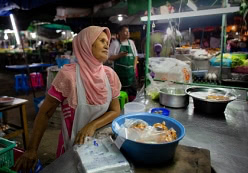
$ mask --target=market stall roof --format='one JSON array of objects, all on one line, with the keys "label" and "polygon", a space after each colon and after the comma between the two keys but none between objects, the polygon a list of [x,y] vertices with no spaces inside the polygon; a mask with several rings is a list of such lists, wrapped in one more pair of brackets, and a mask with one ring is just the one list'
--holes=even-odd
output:
[{"label": "market stall roof", "polygon": [[33,32],[39,27],[42,27],[46,29],[59,30],[71,30],[70,26],[59,24],[58,24],[50,23],[52,24],[48,23],[46,24],[30,24],[28,28],[27,29],[28,31]]},{"label": "market stall roof", "polygon": [[[33,21],[41,21],[52,22],[55,18],[58,7],[62,7],[66,12],[76,9],[90,9],[90,16],[89,14],[84,18],[90,18],[91,20],[86,19],[84,23],[92,24],[92,15],[96,10],[100,10],[115,4],[121,0],[85,0],[81,1],[77,0],[69,0],[71,1],[63,0],[38,0],[34,1],[26,0],[0,0],[0,29],[5,29],[12,28],[8,17],[4,17],[9,15],[10,11],[15,15],[16,20],[17,24],[21,30],[25,30],[29,25]],[[59,23],[63,23],[67,22],[66,15],[63,21],[56,22]],[[75,16],[73,14],[69,17],[78,17],[82,18],[82,16]],[[96,17],[101,17],[100,15]],[[102,21],[106,19],[102,19]]]},{"label": "market stall roof", "polygon": [[[25,30],[29,26],[30,22],[34,21],[38,21],[53,22],[57,16],[56,11],[58,11],[58,7],[63,7],[65,11],[68,11],[75,8],[90,9],[90,14],[87,13],[84,17],[76,16],[80,18],[73,18],[74,14],[70,14],[72,18],[67,18],[67,15],[61,18],[65,20],[56,21],[57,24],[65,24],[70,25],[75,32],[76,32],[87,26],[94,24],[94,25],[111,26],[112,23],[118,24],[141,25],[145,23],[140,21],[140,16],[144,14],[147,9],[147,0],[85,0],[81,1],[77,0],[38,0],[34,1],[26,0],[0,0],[0,29],[7,29],[12,27],[8,18],[1,17],[1,15],[8,15],[10,10],[14,14],[16,18],[17,24],[20,30]],[[220,7],[222,0],[192,0],[199,8],[203,9],[210,6]],[[180,6],[182,6],[181,11],[190,9],[186,6],[187,0],[166,0],[170,3],[178,10]],[[113,16],[120,14],[126,14],[127,16],[126,20],[122,22],[112,22],[117,20]],[[156,0],[152,0],[152,6],[157,8],[162,5],[165,5],[166,1]],[[206,20],[204,24],[208,25],[214,21],[210,20]],[[76,31],[75,28],[80,28]],[[110,17],[112,17],[110,21]]]}]

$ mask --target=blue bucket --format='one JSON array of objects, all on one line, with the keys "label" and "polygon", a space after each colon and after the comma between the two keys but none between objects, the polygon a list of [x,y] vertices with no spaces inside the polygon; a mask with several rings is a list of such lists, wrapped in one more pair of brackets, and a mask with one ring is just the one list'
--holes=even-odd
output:
[{"label": "blue bucket", "polygon": [[62,68],[64,66],[62,65],[69,64],[70,64],[70,59],[66,58],[56,58],[56,62],[59,68]]},{"label": "blue bucket", "polygon": [[45,99],[45,96],[40,96],[42,97],[35,98],[33,99],[34,103],[34,105],[36,113],[40,112],[39,111],[39,109],[38,105],[39,105],[41,101]]},{"label": "blue bucket", "polygon": [[147,113],[137,113],[139,114],[134,114],[124,115],[117,118],[112,122],[112,129],[115,135],[118,136],[116,129],[116,123],[120,126],[125,123],[125,119],[141,119],[147,122],[151,126],[156,123],[161,123],[165,120],[167,128],[174,128],[177,134],[177,139],[171,142],[159,144],[149,144],[137,142],[126,139],[122,145],[120,149],[123,154],[129,159],[133,162],[137,164],[148,165],[159,165],[170,161],[173,159],[176,149],[177,146],[179,142],[185,135],[185,129],[183,125],[175,119],[162,115]]}]

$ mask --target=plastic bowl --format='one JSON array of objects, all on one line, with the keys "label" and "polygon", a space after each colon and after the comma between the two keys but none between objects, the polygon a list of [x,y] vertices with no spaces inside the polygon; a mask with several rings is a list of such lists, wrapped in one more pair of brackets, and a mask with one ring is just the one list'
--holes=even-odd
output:
[{"label": "plastic bowl", "polygon": [[162,108],[154,108],[152,109],[151,109],[150,113],[159,114],[166,116],[169,116],[170,112],[168,109]]},{"label": "plastic bowl", "polygon": [[145,105],[141,103],[135,102],[129,102],[128,104],[127,102],[124,106],[124,114],[128,114],[135,113],[145,112]]},{"label": "plastic bowl", "polygon": [[181,123],[174,119],[166,116],[156,114],[146,113],[139,113],[135,114],[123,115],[115,119],[112,123],[112,129],[115,135],[118,136],[116,129],[116,125],[122,125],[125,121],[125,119],[130,119],[132,118],[141,119],[145,121],[150,125],[152,125],[159,122],[165,121],[168,128],[172,128],[171,127],[175,129],[177,133],[177,139],[171,142],[160,144],[151,144],[141,143],[133,141],[126,139],[122,145],[120,149],[123,154],[129,159],[133,162],[137,164],[148,165],[159,165],[163,163],[165,163],[172,160],[174,156],[176,149],[177,146],[180,140],[184,137],[185,133],[185,129],[183,125]]}]

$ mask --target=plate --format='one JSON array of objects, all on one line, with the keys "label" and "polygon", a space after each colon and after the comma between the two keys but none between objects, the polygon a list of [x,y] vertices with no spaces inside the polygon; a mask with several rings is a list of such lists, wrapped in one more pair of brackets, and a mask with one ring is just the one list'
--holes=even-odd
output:
[{"label": "plate", "polygon": [[11,104],[14,100],[16,98],[12,97],[4,96],[0,96],[0,105],[7,105]]},{"label": "plate", "polygon": [[237,96],[231,92],[228,91],[228,90],[212,88],[198,87],[193,87],[186,89],[186,93],[190,96],[197,99],[209,102],[216,102],[227,103],[236,99],[237,99]]}]

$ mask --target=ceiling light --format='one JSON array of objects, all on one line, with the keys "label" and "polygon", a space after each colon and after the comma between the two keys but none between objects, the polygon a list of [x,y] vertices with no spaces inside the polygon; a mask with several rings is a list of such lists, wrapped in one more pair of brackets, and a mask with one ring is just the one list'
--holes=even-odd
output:
[{"label": "ceiling light", "polygon": [[197,11],[197,7],[193,1],[189,0],[188,1],[187,6],[192,9],[192,10]]},{"label": "ceiling light", "polygon": [[20,39],[18,31],[16,25],[15,20],[13,14],[10,14],[11,23],[13,28],[16,40],[18,46],[19,44],[20,46]]},{"label": "ceiling light", "polygon": [[123,20],[123,16],[122,15],[118,15],[118,21],[122,21]]},{"label": "ceiling light", "polygon": [[4,39],[7,40],[8,40],[8,36],[6,32],[4,35]]},{"label": "ceiling light", "polygon": [[[226,8],[221,8],[213,9],[203,10],[187,12],[175,13],[171,14],[157,15],[152,15],[150,18],[151,21],[156,20],[163,20],[177,18],[189,17],[200,16],[212,15],[219,14],[224,14],[237,12],[239,11],[239,7],[230,7]],[[141,21],[147,21],[148,16],[143,16],[142,18],[141,16]]]},{"label": "ceiling light", "polygon": [[231,29],[231,30],[236,31],[236,26],[234,24]]},{"label": "ceiling light", "polygon": [[36,37],[36,33],[34,32],[35,33],[30,33],[32,38],[35,39]]}]

